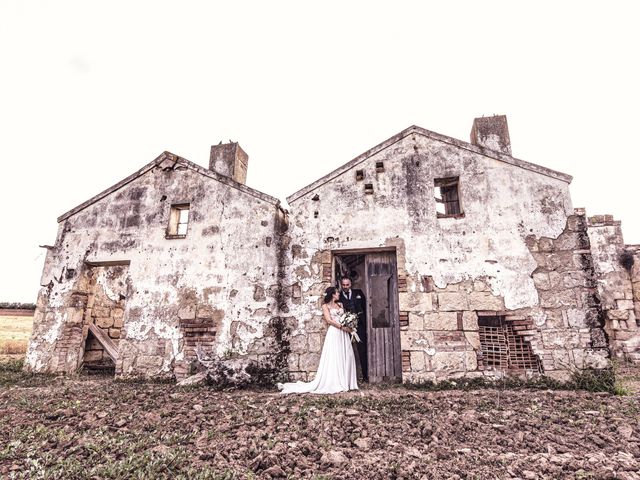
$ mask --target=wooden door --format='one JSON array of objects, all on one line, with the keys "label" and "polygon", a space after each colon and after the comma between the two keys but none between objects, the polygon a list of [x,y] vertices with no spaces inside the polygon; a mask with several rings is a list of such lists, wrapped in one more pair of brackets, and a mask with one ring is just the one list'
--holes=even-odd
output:
[{"label": "wooden door", "polygon": [[401,381],[402,373],[399,320],[397,289],[397,272],[395,252],[366,253],[365,260],[367,308],[367,340],[369,381],[373,383],[385,381]]}]

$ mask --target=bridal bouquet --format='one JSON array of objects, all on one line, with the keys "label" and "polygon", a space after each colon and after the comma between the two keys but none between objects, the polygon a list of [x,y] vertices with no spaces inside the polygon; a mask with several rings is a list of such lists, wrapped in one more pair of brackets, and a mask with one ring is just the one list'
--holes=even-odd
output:
[{"label": "bridal bouquet", "polygon": [[356,332],[358,321],[358,314],[351,312],[346,312],[340,316],[340,322],[341,325],[352,329],[351,336],[351,342],[360,342],[361,340]]}]

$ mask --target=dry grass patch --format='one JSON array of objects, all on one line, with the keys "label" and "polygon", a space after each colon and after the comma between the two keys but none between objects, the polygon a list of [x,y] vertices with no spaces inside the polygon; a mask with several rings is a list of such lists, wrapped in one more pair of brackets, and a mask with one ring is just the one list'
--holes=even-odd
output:
[{"label": "dry grass patch", "polygon": [[28,341],[32,331],[33,317],[17,316],[0,316],[0,354],[5,355],[13,355],[26,353]]}]

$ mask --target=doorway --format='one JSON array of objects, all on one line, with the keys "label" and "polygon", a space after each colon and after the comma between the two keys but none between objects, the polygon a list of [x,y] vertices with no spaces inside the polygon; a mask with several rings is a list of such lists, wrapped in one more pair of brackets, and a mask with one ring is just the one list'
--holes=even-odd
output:
[{"label": "doorway", "polygon": [[366,299],[366,351],[368,362],[368,375],[370,383],[391,382],[400,382],[402,378],[398,298],[397,259],[395,250],[359,250],[357,251],[342,251],[334,252],[334,280],[338,286],[341,279],[347,277],[351,279],[352,288],[362,290]]}]

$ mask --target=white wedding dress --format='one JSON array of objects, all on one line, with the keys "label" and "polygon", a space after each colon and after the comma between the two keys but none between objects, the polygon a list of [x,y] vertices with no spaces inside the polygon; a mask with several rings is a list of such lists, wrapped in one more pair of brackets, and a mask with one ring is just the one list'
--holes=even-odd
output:
[{"label": "white wedding dress", "polygon": [[[350,334],[330,325],[326,334],[320,360],[314,380],[310,382],[301,381],[277,385],[283,394],[298,393],[329,394],[358,389],[357,382],[355,359]],[[344,311],[340,309],[329,309],[329,313],[333,321],[338,322]]]}]

